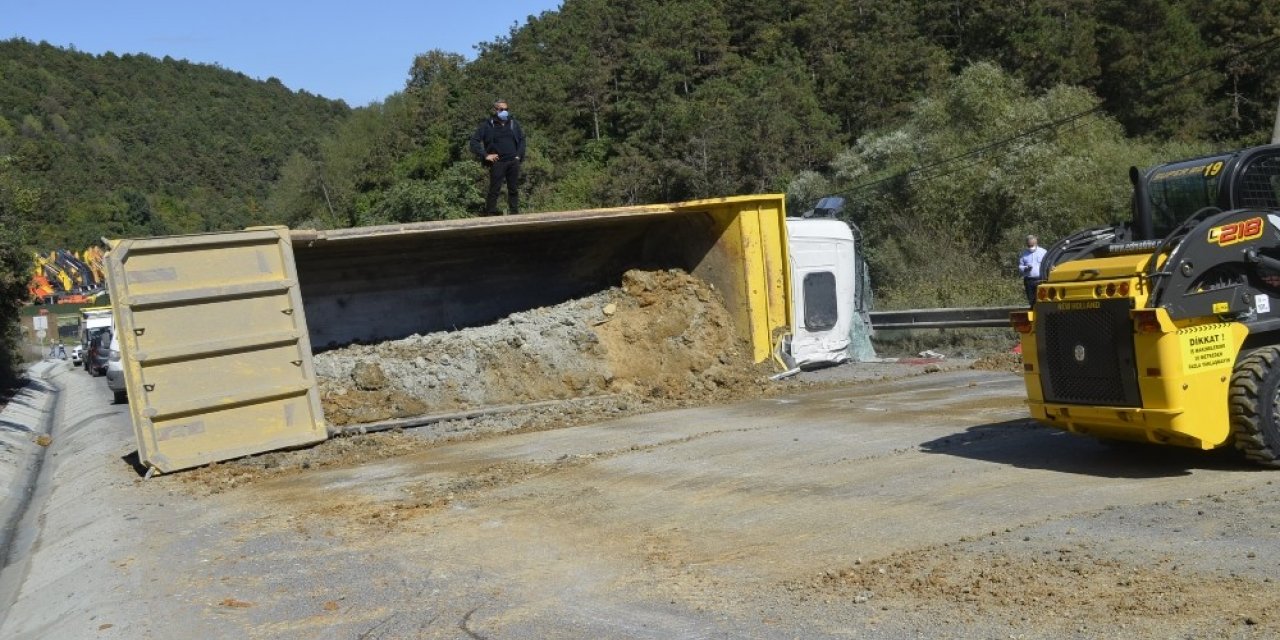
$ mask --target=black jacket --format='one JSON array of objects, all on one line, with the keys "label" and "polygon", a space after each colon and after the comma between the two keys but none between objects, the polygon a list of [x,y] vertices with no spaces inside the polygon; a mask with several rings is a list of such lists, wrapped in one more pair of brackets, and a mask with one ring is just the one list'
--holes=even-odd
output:
[{"label": "black jacket", "polygon": [[469,148],[478,160],[483,161],[485,156],[490,153],[497,153],[500,160],[511,160],[525,157],[525,137],[520,126],[513,116],[506,123],[494,116],[482,122],[470,139]]}]

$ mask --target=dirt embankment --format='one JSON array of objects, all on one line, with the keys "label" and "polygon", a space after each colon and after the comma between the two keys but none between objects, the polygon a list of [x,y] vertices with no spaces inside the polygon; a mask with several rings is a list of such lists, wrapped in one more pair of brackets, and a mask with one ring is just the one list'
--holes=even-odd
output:
[{"label": "dirt embankment", "polygon": [[678,270],[650,272],[635,270],[625,273],[621,286],[558,305],[515,314],[489,326],[421,335],[374,345],[358,345],[317,355],[315,360],[326,417],[336,426],[479,407],[604,395],[623,395],[643,403],[665,404],[704,400],[729,391],[761,385],[762,373],[753,367],[720,296],[709,284]]}]

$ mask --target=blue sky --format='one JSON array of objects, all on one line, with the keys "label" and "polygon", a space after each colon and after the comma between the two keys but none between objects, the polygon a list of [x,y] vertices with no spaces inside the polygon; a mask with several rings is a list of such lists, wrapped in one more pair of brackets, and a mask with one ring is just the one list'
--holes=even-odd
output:
[{"label": "blue sky", "polygon": [[214,64],[261,79],[274,76],[291,88],[346,101],[351,106],[363,106],[402,89],[414,55],[437,48],[474,58],[476,44],[507,35],[513,26],[524,24],[529,16],[558,9],[562,0],[502,0],[498,2],[465,2],[461,0],[396,0],[367,2],[322,0],[219,0],[212,2],[185,2],[181,0],[10,0],[0,4],[0,39],[19,37],[93,53],[143,53]]}]

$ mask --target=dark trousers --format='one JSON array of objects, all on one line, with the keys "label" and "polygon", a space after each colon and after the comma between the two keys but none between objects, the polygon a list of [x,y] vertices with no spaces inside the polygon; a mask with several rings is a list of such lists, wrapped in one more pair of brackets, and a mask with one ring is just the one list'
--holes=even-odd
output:
[{"label": "dark trousers", "polygon": [[484,213],[488,215],[498,215],[497,202],[504,180],[507,188],[508,215],[518,214],[518,183],[520,171],[520,160],[497,160],[490,167],[490,178]]},{"label": "dark trousers", "polygon": [[1037,287],[1040,282],[1040,278],[1023,277],[1025,293],[1029,306],[1034,306],[1036,299],[1036,295]]}]

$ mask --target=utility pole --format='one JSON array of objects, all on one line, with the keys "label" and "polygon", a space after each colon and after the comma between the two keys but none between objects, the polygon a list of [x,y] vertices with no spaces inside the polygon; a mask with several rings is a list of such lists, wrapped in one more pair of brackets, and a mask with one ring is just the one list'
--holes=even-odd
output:
[{"label": "utility pole", "polygon": [[1271,144],[1280,144],[1280,100],[1278,100],[1276,117],[1271,140]]}]

